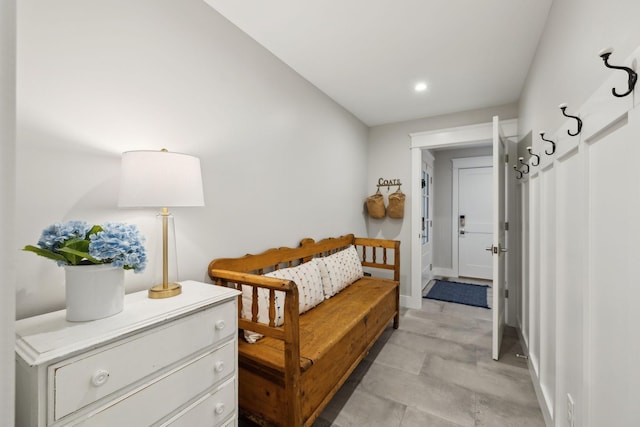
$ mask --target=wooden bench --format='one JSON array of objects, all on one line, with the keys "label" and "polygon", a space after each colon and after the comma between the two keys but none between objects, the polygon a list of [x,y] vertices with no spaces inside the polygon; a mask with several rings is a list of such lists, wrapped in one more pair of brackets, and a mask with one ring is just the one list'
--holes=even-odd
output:
[{"label": "wooden bench", "polygon": [[[310,426],[340,388],[392,320],[394,328],[399,328],[399,280],[400,262],[399,241],[378,239],[358,238],[351,234],[337,238],[331,238],[316,242],[311,239],[304,239],[298,248],[275,248],[257,255],[212,260],[207,271],[216,285],[233,286],[242,291],[252,289],[252,319],[242,319],[242,296],[239,297],[239,328],[265,335],[258,342],[251,344],[240,338],[238,351],[239,365],[239,406],[242,414],[261,425],[296,426]],[[299,315],[298,287],[293,281],[263,276],[266,272],[299,265],[318,257],[328,256],[351,246],[355,245],[366,275],[304,314]],[[258,288],[269,289],[269,325],[257,322]],[[284,323],[281,327],[275,324],[275,291],[285,292]],[[387,269],[389,278],[375,277],[366,272]]]}]

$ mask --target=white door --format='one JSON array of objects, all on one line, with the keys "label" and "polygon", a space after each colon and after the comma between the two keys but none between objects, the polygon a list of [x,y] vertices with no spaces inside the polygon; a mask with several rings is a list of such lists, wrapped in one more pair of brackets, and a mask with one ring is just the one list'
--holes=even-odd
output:
[{"label": "white door", "polygon": [[421,220],[421,237],[422,259],[422,267],[423,287],[432,277],[432,258],[433,254],[432,233],[433,192],[433,170],[431,166],[423,161],[422,171],[421,188],[422,193],[421,206],[422,217]]},{"label": "white door", "polygon": [[498,117],[496,115],[493,119],[493,242],[491,248],[493,263],[493,298],[492,302],[493,320],[492,356],[494,360],[498,360],[505,323],[505,301],[504,297],[505,281],[505,253],[507,249],[504,247],[505,241],[505,164],[506,142]]},{"label": "white door", "polygon": [[492,244],[492,166],[485,167],[458,168],[458,215],[457,220],[458,236],[458,276],[492,280],[492,259],[490,253],[485,250]]}]

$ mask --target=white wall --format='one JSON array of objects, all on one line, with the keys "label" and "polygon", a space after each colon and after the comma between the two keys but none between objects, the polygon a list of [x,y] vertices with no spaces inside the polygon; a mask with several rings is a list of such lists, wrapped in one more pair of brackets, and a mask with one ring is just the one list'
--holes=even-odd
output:
[{"label": "white wall", "polygon": [[[367,219],[367,229],[370,237],[380,237],[392,239],[397,239],[401,241],[401,294],[411,296],[411,287],[409,282],[411,274],[411,214],[410,210],[411,202],[411,174],[410,133],[448,128],[467,125],[491,122],[493,116],[498,115],[502,119],[510,119],[518,117],[516,104],[503,105],[505,106],[489,107],[482,109],[379,126],[372,127],[369,132],[369,156],[367,190],[369,194],[374,194],[378,178],[392,179],[399,178],[403,184],[402,190],[407,196],[405,203],[405,215],[403,219]],[[386,196],[386,187],[383,191]]]},{"label": "white wall", "polygon": [[[53,222],[72,219],[135,222],[151,242],[157,231],[153,210],[128,210],[116,208],[121,153],[128,150],[165,148],[198,156],[202,161],[206,208],[175,208],[180,279],[206,280],[206,265],[213,258],[261,251],[270,247],[297,245],[302,237],[323,238],[352,232],[359,236],[365,233],[363,202],[370,188],[367,179],[367,128],[360,122],[200,0],[116,0],[107,2],[23,0],[18,6],[17,195],[17,247],[36,243],[42,229]],[[64,307],[63,270],[31,253],[18,252],[17,314],[19,318]],[[127,293],[148,288],[156,275],[152,264],[142,276],[126,272]]]},{"label": "white wall", "polygon": [[[592,0],[555,0],[552,5],[546,26],[542,36],[522,93],[519,105],[520,120],[519,125],[520,137],[526,135],[531,129],[552,131],[559,127],[565,119],[557,107],[560,103],[568,103],[567,113],[574,112],[612,71],[604,67],[603,62],[597,53],[604,48],[611,47],[615,49],[610,59],[612,63],[623,60],[640,44],[640,27],[637,20],[640,15],[640,2],[633,0],[616,0],[612,1]],[[540,141],[539,134],[533,133],[533,139],[536,144]]]},{"label": "white wall", "polygon": [[14,334],[15,304],[15,240],[14,236],[15,210],[15,170],[14,166],[15,150],[15,0],[0,0],[0,71],[0,234],[3,240],[0,249],[0,425],[11,426],[14,421]]},{"label": "white wall", "polygon": [[[640,3],[634,0],[607,2],[592,0],[555,0],[520,101],[520,132],[523,137],[531,132],[535,151],[541,152],[539,131],[559,132],[559,155],[530,181],[529,265],[523,266],[528,275],[528,318],[523,321],[536,385],[542,395],[543,411],[549,419],[549,425],[567,426],[567,395],[571,395],[575,403],[574,425],[589,426],[611,425],[628,426],[637,425],[638,413],[637,401],[640,375],[630,348],[638,340],[629,338],[638,334],[637,310],[627,303],[636,290],[637,245],[627,244],[637,239],[637,227],[624,225],[630,219],[624,212],[634,212],[639,198],[628,196],[625,190],[637,187],[637,176],[619,162],[626,155],[633,157],[638,138],[637,113],[629,112],[629,123],[598,138],[587,139],[588,131],[578,138],[567,137],[565,120],[557,106],[561,101],[569,104],[568,112],[581,115],[587,128],[600,120],[597,116],[608,109],[631,104],[631,96],[623,100],[612,98],[608,83],[595,102],[589,101],[590,108],[580,109],[609,76],[620,76],[619,72],[606,69],[597,54],[600,48],[615,47],[611,63],[623,63],[640,44],[640,26],[636,23],[640,12]],[[625,89],[626,79],[622,73],[617,90]],[[570,143],[577,146],[569,151]]]}]

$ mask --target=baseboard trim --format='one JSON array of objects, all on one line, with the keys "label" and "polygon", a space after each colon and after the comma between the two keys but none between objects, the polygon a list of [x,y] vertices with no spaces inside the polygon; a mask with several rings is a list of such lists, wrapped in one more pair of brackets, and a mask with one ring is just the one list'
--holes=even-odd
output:
[{"label": "baseboard trim", "polygon": [[545,424],[548,427],[554,426],[553,419],[544,397],[538,377],[533,366],[531,358],[529,356],[529,351],[520,327],[515,330],[517,330],[520,343],[523,350],[524,354],[528,356],[527,364],[537,400],[542,413]]},{"label": "baseboard trim", "polygon": [[400,306],[403,307],[411,309],[421,309],[421,296],[420,299],[415,298],[405,295],[400,295]]},{"label": "baseboard trim", "polygon": [[433,276],[450,277],[457,277],[457,275],[452,268],[441,268],[435,267],[432,272]]},{"label": "baseboard trim", "polygon": [[431,278],[428,280],[422,285],[421,290],[421,295],[424,295],[424,292],[428,285],[433,279],[434,278]]}]

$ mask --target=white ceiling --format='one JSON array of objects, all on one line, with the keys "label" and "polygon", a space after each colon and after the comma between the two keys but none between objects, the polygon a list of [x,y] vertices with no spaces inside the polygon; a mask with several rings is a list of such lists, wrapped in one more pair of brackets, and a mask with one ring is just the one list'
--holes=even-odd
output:
[{"label": "white ceiling", "polygon": [[[511,103],[517,101],[543,29],[552,0],[258,0],[204,0],[211,6],[305,78],[369,126]],[[418,81],[425,81],[429,87],[425,92],[416,93],[413,88]]]}]

